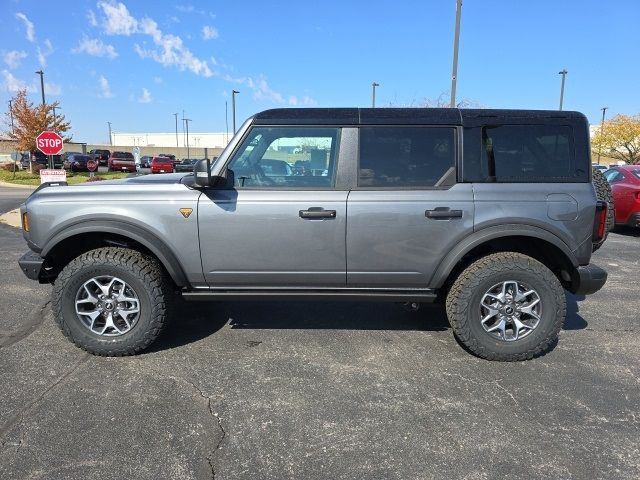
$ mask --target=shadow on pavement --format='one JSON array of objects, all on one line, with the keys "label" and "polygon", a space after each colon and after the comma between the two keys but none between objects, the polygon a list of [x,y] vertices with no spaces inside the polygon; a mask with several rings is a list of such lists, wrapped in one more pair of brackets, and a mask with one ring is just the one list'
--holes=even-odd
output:
[{"label": "shadow on pavement", "polygon": [[417,311],[406,311],[401,305],[392,303],[364,303],[342,302],[323,303],[317,302],[218,302],[191,303],[179,300],[177,311],[169,323],[163,335],[150,347],[149,352],[171,349],[195,342],[215,333],[227,324],[234,329],[316,329],[339,330],[389,330],[444,331],[450,329],[443,305],[424,305]]},{"label": "shadow on pavement", "polygon": [[579,315],[579,308],[578,301],[582,301],[587,298],[583,295],[574,295],[569,292],[566,292],[567,315],[563,326],[563,330],[578,330],[585,329],[588,325],[587,321]]},{"label": "shadow on pavement", "polygon": [[613,231],[613,233],[614,233],[629,237],[640,237],[640,228],[637,228],[625,226],[616,226]]}]

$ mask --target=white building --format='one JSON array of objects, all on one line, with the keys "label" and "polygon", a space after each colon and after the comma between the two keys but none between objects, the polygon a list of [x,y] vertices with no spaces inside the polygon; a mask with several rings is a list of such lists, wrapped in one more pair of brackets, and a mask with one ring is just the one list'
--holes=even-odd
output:
[{"label": "white building", "polygon": [[[183,147],[187,147],[187,136],[179,131],[177,137],[175,133],[134,133],[112,132],[111,137],[111,144],[121,146],[160,147],[164,148]],[[189,147],[198,148],[224,148],[232,137],[232,133],[207,133],[189,132],[188,141]]]}]

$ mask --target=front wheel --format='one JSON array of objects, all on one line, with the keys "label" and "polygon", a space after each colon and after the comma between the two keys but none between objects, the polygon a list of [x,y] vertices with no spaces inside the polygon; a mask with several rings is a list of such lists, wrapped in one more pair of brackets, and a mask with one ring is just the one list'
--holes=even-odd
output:
[{"label": "front wheel", "polygon": [[170,284],[161,267],[155,258],[130,249],[109,247],[89,251],[72,260],[60,273],[56,280],[52,294],[52,302],[55,319],[64,334],[79,347],[95,355],[112,356],[132,355],[144,350],[159,336],[166,322],[167,304],[173,295]]},{"label": "front wheel", "polygon": [[511,361],[525,360],[544,354],[556,340],[566,315],[566,301],[563,288],[556,276],[545,266],[533,258],[514,252],[501,252],[484,257],[474,262],[462,272],[452,285],[446,300],[446,312],[456,337],[473,353],[488,360]]}]

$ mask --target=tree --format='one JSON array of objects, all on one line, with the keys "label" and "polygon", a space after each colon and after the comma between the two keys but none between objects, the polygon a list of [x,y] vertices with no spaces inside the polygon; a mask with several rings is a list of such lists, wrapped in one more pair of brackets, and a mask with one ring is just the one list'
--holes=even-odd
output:
[{"label": "tree", "polygon": [[599,127],[591,140],[592,144],[592,152],[602,152],[602,154],[617,160],[621,160],[629,164],[640,164],[640,115],[631,116],[625,115],[618,115],[610,120],[605,122],[603,127]]},{"label": "tree", "polygon": [[[36,137],[42,132],[46,130],[51,130],[57,132],[63,137],[63,141],[67,142],[71,140],[71,136],[63,135],[71,129],[70,123],[66,121],[64,115],[59,114],[53,115],[54,108],[58,108],[59,102],[35,106],[28,101],[26,88],[17,92],[11,103],[11,108],[5,115],[5,125],[8,127],[4,133],[4,136],[16,142],[16,149],[19,151],[27,151],[34,152],[37,150],[36,143]],[[11,121],[13,118],[13,129]]]},{"label": "tree", "polygon": [[[423,98],[419,100],[414,99],[408,104],[400,104],[396,102],[389,102],[388,107],[399,107],[422,108],[449,108],[450,104],[450,96],[449,92],[443,92],[434,98]],[[488,108],[474,100],[465,98],[455,104],[457,108]]]}]

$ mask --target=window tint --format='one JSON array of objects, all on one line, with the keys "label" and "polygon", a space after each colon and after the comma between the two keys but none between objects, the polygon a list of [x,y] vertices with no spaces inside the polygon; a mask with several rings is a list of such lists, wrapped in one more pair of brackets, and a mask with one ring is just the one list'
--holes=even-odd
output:
[{"label": "window tint", "polygon": [[234,173],[234,187],[293,188],[332,188],[335,182],[335,169],[339,132],[339,128],[303,127],[256,127],[251,130],[228,165],[228,169]]},{"label": "window tint", "polygon": [[613,169],[612,169],[605,172],[604,175],[608,182],[611,183],[624,180],[624,178],[625,178],[623,174],[617,170]]},{"label": "window tint", "polygon": [[489,164],[489,176],[500,182],[588,181],[588,170],[576,166],[571,127],[556,125],[505,125],[495,127],[484,127],[482,135],[483,152]]},{"label": "window tint", "polygon": [[365,127],[360,129],[360,150],[359,187],[433,187],[455,163],[455,129],[448,127]]}]

